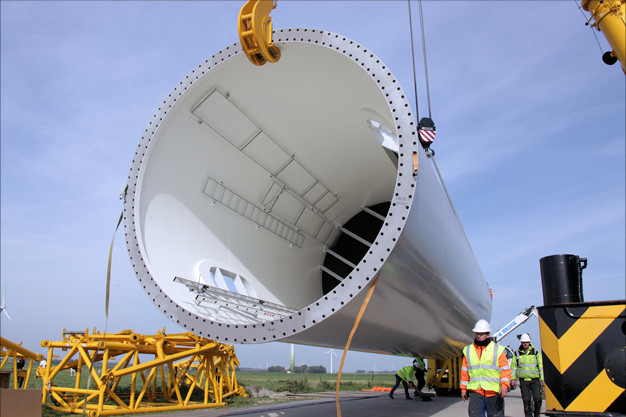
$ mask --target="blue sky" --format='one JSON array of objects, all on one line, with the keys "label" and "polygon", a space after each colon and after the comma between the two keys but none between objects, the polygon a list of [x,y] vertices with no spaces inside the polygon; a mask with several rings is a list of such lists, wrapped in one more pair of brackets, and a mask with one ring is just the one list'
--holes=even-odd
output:
[{"label": "blue sky", "polygon": [[[540,257],[562,253],[577,254],[590,260],[583,276],[585,301],[625,299],[625,78],[618,66],[608,67],[599,58],[609,48],[601,32],[595,37],[574,0],[534,2],[481,2],[427,1],[423,4],[430,85],[432,116],[437,126],[436,159],[479,264],[494,293],[492,327],[500,328],[526,307],[543,305],[539,264]],[[122,205],[118,197],[124,186],[134,151],[153,113],[175,85],[198,64],[238,40],[237,16],[243,1],[34,2],[1,1],[1,286],[12,321],[1,317],[1,335],[40,353],[40,340],[60,340],[62,329],[105,329],[104,296],[108,250]],[[271,14],[275,29],[300,27],[326,30],[344,35],[373,51],[390,68],[409,96],[414,97],[407,1],[329,1],[311,2],[283,0]],[[182,332],[153,306],[135,279],[120,230],[114,247],[109,332],[131,329],[149,335],[166,326],[168,333]],[[236,345],[242,366],[289,365],[289,344]],[[409,362],[406,358],[350,352],[344,370],[395,369]],[[427,108],[417,2],[412,2],[417,71],[419,114],[425,117]],[[331,366],[327,349],[296,346],[296,364]],[[535,318],[517,332],[529,331],[537,345],[539,334]],[[508,336],[503,343],[517,346],[515,336]]]}]

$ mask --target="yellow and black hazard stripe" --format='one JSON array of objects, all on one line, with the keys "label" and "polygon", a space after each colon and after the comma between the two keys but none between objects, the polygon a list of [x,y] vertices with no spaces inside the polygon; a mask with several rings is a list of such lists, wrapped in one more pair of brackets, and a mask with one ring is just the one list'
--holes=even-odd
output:
[{"label": "yellow and black hazard stripe", "polygon": [[547,415],[566,415],[577,412],[626,413],[626,300],[589,303],[573,303],[538,307],[544,372]]}]

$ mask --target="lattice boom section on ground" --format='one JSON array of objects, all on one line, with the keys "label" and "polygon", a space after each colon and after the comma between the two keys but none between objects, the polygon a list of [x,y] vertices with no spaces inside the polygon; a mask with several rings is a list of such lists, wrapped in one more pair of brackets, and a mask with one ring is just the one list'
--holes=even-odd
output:
[{"label": "lattice boom section on ground", "polygon": [[[224,344],[188,333],[167,335],[164,330],[154,335],[141,335],[128,330],[113,334],[98,332],[94,329],[93,335],[87,332],[64,331],[62,341],[42,341],[41,345],[48,348],[48,358],[46,367],[40,367],[36,373],[43,379],[43,390],[42,403],[50,405],[52,409],[74,413],[82,413],[85,408],[90,417],[136,413],[161,412],[227,406],[224,399],[234,396],[247,396],[245,391],[237,382],[235,367],[239,365],[233,346]],[[54,379],[69,372],[76,379],[70,387],[57,386]],[[57,365],[53,365],[54,350],[67,352]]]}]

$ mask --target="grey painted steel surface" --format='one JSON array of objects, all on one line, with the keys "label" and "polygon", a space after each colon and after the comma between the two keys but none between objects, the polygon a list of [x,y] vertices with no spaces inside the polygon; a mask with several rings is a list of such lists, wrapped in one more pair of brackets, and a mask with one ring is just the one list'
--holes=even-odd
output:
[{"label": "grey painted steel surface", "polygon": [[[357,350],[438,358],[459,354],[461,347],[471,340],[471,329],[477,318],[491,319],[491,301],[488,288],[465,235],[432,164],[418,143],[415,119],[404,92],[390,70],[367,48],[337,34],[310,29],[291,29],[275,32],[274,41],[283,54],[279,62],[255,68],[236,44],[227,47],[194,69],[161,104],[141,139],[131,166],[124,208],[124,225],[129,256],[139,281],[150,299],[167,317],[196,334],[226,343],[254,343],[281,341],[342,348],[371,282],[380,274],[377,287],[350,347]],[[391,206],[377,235],[353,271],[324,295],[321,268],[327,251],[337,240],[342,226],[365,208],[389,201]],[[396,149],[382,148],[380,135],[396,140]],[[419,170],[414,174],[412,154],[418,154]]]}]

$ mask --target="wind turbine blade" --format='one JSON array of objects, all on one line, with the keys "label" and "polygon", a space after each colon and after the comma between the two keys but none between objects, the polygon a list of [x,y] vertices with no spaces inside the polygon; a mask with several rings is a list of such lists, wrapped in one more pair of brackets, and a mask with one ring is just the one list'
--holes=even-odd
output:
[{"label": "wind turbine blade", "polygon": [[7,317],[10,321],[11,319],[6,308],[3,308],[2,311]]}]

